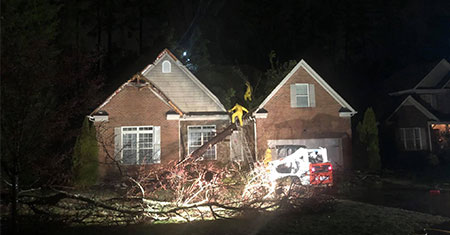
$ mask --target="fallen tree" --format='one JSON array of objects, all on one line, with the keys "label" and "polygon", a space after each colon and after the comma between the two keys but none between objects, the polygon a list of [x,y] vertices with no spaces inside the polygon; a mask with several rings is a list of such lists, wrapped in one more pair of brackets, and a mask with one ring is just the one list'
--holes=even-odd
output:
[{"label": "fallen tree", "polygon": [[[254,170],[245,173],[236,162],[225,167],[212,164],[200,164],[195,162],[184,165],[173,163],[170,168],[165,167],[151,173],[143,174],[136,178],[127,177],[127,189],[124,194],[115,193],[99,195],[97,190],[80,192],[70,188],[52,187],[21,194],[19,200],[21,207],[20,214],[25,215],[31,215],[47,221],[61,222],[67,224],[100,224],[104,225],[121,224],[131,224],[143,222],[170,221],[190,222],[191,221],[230,218],[251,213],[263,213],[275,210],[288,210],[300,208],[307,204],[313,194],[313,189],[299,185],[296,180],[290,179],[278,182],[270,182],[266,176],[266,169],[256,163]],[[164,193],[169,194],[165,198],[160,195]]]}]

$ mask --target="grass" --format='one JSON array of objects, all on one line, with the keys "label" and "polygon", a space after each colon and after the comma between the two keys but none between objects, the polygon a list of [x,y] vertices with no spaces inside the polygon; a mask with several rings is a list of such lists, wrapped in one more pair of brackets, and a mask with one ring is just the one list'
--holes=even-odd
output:
[{"label": "grass", "polygon": [[43,226],[29,228],[24,234],[32,233],[37,234],[81,234],[85,235],[96,234],[106,234],[110,235],[123,234],[156,234],[167,235],[188,234],[241,235],[254,234],[303,234],[414,234],[431,225],[450,221],[450,218],[420,213],[401,209],[378,206],[346,200],[338,200],[334,209],[317,213],[302,213],[298,212],[258,214],[248,215],[241,218],[176,224],[143,224],[137,225],[104,227],[100,226],[74,227],[67,228]]}]

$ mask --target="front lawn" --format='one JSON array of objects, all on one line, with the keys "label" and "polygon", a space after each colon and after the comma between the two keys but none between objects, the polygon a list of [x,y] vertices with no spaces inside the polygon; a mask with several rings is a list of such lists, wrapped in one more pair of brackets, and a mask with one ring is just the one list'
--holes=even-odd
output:
[{"label": "front lawn", "polygon": [[163,235],[178,234],[211,234],[215,235],[280,234],[392,234],[415,234],[432,225],[450,221],[450,218],[420,213],[401,209],[378,206],[346,200],[337,200],[333,209],[319,212],[304,212],[292,211],[287,213],[271,212],[273,213],[248,215],[241,218],[173,224],[146,224],[123,226],[111,226],[107,227],[101,226],[69,227],[64,228],[45,225],[33,225],[33,227],[22,227],[24,234],[30,233],[37,234],[81,234],[85,235],[96,234],[106,234],[110,235],[123,234],[159,234]]}]

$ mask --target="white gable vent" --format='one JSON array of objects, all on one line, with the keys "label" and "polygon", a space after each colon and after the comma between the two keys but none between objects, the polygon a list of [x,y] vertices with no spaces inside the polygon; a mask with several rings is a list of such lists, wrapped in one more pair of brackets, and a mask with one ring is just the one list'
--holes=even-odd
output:
[{"label": "white gable vent", "polygon": [[170,73],[171,71],[171,64],[168,60],[164,60],[166,61],[163,61],[162,66],[162,73]]}]

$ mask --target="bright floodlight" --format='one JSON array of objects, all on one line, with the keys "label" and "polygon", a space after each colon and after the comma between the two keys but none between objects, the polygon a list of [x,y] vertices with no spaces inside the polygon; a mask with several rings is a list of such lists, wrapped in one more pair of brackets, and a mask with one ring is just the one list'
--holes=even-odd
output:
[{"label": "bright floodlight", "polygon": [[185,56],[187,55],[187,52],[185,50],[182,55]]}]

